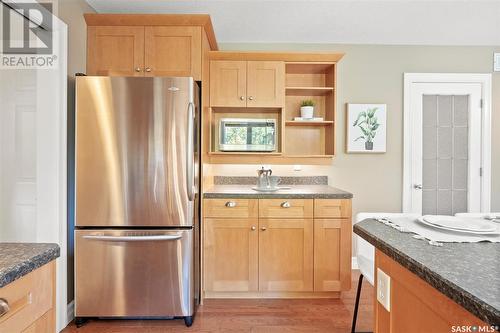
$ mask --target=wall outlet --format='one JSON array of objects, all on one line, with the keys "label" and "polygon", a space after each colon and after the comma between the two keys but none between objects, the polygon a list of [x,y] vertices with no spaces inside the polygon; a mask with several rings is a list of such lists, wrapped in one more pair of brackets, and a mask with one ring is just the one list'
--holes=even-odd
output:
[{"label": "wall outlet", "polygon": [[384,272],[378,268],[377,269],[377,300],[386,310],[390,312],[390,276],[389,276]]},{"label": "wall outlet", "polygon": [[500,72],[500,53],[494,53],[494,71],[496,72]]}]

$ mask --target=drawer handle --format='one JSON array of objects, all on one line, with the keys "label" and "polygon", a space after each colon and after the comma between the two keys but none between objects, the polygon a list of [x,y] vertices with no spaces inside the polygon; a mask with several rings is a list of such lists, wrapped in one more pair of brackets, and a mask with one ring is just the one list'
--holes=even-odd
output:
[{"label": "drawer handle", "polygon": [[229,201],[225,203],[225,206],[229,208],[237,207],[236,206],[236,202],[232,201]]},{"label": "drawer handle", "polygon": [[286,201],[282,203],[281,202],[281,207],[284,208],[290,208],[291,206],[290,202]]},{"label": "drawer handle", "polygon": [[4,316],[5,315],[9,312],[10,308],[8,302],[4,299],[0,299],[0,317]]}]

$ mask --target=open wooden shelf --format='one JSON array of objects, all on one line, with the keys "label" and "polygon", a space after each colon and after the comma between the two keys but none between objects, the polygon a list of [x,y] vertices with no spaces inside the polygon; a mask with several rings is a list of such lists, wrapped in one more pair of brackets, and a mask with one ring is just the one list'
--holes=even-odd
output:
[{"label": "open wooden shelf", "polygon": [[330,120],[318,121],[297,121],[294,120],[290,121],[286,121],[285,124],[287,126],[328,126],[333,125],[334,122]]},{"label": "open wooden shelf", "polygon": [[334,87],[287,87],[285,88],[286,92],[286,96],[323,96],[329,94],[330,94],[334,91]]}]

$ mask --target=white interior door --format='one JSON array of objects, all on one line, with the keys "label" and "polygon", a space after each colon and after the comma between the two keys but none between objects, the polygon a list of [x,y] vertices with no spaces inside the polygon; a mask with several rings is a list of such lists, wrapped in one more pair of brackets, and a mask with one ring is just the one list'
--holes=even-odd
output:
[{"label": "white interior door", "polygon": [[483,112],[484,86],[481,82],[414,82],[405,94],[406,111],[405,116],[405,158],[404,211],[419,214],[452,215],[459,212],[481,212],[489,203],[489,195],[485,198],[483,189],[484,135],[485,120]]}]

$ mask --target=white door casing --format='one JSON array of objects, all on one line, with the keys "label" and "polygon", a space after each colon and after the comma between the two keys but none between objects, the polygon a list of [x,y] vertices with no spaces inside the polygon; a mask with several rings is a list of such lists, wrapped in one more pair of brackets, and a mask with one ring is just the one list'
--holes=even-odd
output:
[{"label": "white door casing", "polygon": [[469,212],[490,212],[491,182],[490,177],[491,169],[491,74],[466,74],[406,73],[404,77],[404,170],[403,189],[403,213],[422,214],[422,190],[414,187],[422,184],[422,171],[423,95],[469,95],[469,141],[468,190],[467,199]]}]

